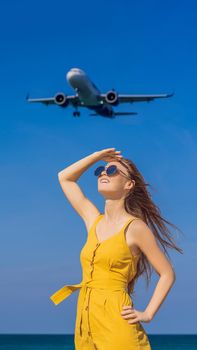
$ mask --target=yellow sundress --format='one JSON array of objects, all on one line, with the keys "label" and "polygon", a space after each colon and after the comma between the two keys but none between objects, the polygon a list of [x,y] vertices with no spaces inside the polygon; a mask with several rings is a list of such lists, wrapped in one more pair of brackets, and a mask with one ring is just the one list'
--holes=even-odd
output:
[{"label": "yellow sundress", "polygon": [[77,311],[75,325],[74,341],[76,350],[151,350],[149,339],[140,321],[129,325],[128,320],[122,317],[121,313],[123,305],[134,305],[127,288],[129,283],[135,275],[138,261],[140,254],[134,256],[130,251],[125,236],[125,230],[129,223],[136,219],[129,219],[118,233],[100,242],[99,241],[96,234],[96,224],[105,214],[100,214],[94,222],[88,233],[87,240],[80,253],[80,260],[82,268],[83,279],[79,284],[65,285],[49,297],[56,306],[72,293],[80,289],[77,302]]}]

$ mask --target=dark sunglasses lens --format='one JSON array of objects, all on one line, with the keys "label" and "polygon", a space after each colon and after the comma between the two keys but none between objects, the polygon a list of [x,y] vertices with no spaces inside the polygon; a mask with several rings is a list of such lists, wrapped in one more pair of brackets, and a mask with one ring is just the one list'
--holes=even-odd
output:
[{"label": "dark sunglasses lens", "polygon": [[100,166],[97,168],[96,169],[94,172],[94,175],[97,176],[99,176],[102,172],[104,169],[105,171],[105,167],[104,166]]},{"label": "dark sunglasses lens", "polygon": [[117,172],[117,168],[116,165],[112,165],[108,167],[106,173],[107,171],[107,175],[111,175],[116,173]]}]

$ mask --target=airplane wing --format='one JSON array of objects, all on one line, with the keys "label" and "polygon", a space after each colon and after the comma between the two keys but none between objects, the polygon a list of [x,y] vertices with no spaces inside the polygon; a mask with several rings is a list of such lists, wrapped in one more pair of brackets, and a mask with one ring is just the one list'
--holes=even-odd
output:
[{"label": "airplane wing", "polygon": [[55,101],[54,97],[50,97],[52,98],[34,98],[36,99],[31,98],[27,98],[25,99],[29,102],[39,102],[47,105],[50,104],[54,104],[55,102]]},{"label": "airplane wing", "polygon": [[[57,96],[46,98],[29,98],[29,96],[26,97],[27,102],[40,103],[42,103],[46,105],[53,104],[57,104],[56,97]],[[76,106],[80,105],[80,101],[78,97],[79,96],[73,95],[69,95],[71,96],[66,96],[66,101],[68,101],[68,103],[73,105]]]},{"label": "airplane wing", "polygon": [[[173,95],[173,93],[169,94],[162,94],[152,95],[135,95],[127,94],[129,95],[123,94],[118,94],[118,97],[119,103],[125,103],[142,102],[148,102],[158,98],[165,98],[172,97]],[[106,94],[101,94],[101,98],[104,100],[106,96]]]}]

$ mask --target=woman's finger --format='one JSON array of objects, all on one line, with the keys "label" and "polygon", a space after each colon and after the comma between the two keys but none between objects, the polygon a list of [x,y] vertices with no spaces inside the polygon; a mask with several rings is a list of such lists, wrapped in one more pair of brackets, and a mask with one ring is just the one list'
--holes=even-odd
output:
[{"label": "woman's finger", "polygon": [[121,314],[128,314],[132,312],[136,312],[135,311],[134,309],[128,309],[121,311]]},{"label": "woman's finger", "polygon": [[130,314],[122,316],[124,319],[132,319],[136,318],[136,315],[134,314]]},{"label": "woman's finger", "polygon": [[106,149],[102,151],[105,152],[111,152],[109,153],[116,152],[114,153],[118,152],[122,152],[120,151],[116,151],[115,148],[110,148],[112,149]]},{"label": "woman's finger", "polygon": [[123,317],[135,317],[136,316],[135,311],[132,311],[122,314]]},{"label": "woman's finger", "polygon": [[122,311],[125,311],[133,309],[134,310],[133,306],[129,305],[126,305],[122,306]]},{"label": "woman's finger", "polygon": [[139,320],[140,319],[136,318],[132,320],[129,320],[128,323],[131,324],[138,322]]},{"label": "woman's finger", "polygon": [[136,312],[133,310],[127,310],[120,313],[123,315],[133,314]]},{"label": "woman's finger", "polygon": [[112,152],[116,149],[114,148],[106,148],[108,149],[104,149],[103,152],[109,151]]}]

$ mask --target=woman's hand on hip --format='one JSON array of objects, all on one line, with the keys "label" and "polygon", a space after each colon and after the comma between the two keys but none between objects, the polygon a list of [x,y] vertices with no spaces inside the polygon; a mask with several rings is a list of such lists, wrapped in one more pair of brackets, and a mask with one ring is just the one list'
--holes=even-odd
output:
[{"label": "woman's hand on hip", "polygon": [[142,312],[135,309],[130,305],[128,306],[123,306],[123,308],[121,312],[121,316],[126,320],[128,320],[128,323],[131,324],[141,321],[142,322],[147,322],[147,323],[151,321],[151,317],[148,315],[146,311]]}]

